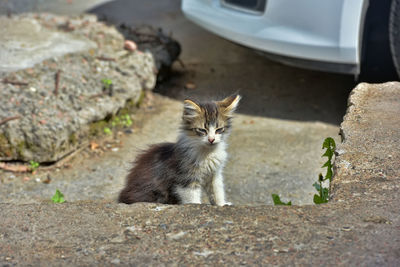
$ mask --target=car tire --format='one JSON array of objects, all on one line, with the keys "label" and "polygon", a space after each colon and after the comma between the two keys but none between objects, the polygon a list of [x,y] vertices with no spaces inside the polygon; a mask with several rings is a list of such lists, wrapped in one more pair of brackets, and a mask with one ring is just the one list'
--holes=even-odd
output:
[{"label": "car tire", "polygon": [[[370,1],[365,18],[363,34],[360,73],[358,80],[365,82],[383,82],[395,80],[398,80],[399,76],[393,61],[393,60],[396,57],[392,56],[391,46],[397,53],[397,61],[400,53],[399,48],[399,43],[398,28],[394,28],[398,25],[399,11],[398,0],[379,0],[377,1]],[[393,34],[393,38],[389,36]]]},{"label": "car tire", "polygon": [[390,6],[389,27],[389,40],[393,63],[397,73],[398,77],[400,77],[400,0],[392,0],[391,7]]}]

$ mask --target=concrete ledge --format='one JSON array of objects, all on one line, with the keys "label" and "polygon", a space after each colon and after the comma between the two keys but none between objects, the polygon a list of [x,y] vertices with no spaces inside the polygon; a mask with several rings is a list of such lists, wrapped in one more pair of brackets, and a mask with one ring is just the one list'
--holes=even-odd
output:
[{"label": "concrete ledge", "polygon": [[333,184],[333,199],[329,204],[317,206],[277,207],[270,206],[252,207],[243,206],[219,207],[204,205],[192,205],[174,206],[150,204],[137,204],[129,206],[115,203],[81,202],[58,204],[47,203],[26,205],[0,204],[0,215],[2,219],[0,226],[0,264],[23,265],[109,265],[113,264],[146,266],[175,265],[301,265],[322,265],[369,266],[373,265],[396,266],[400,265],[400,224],[399,167],[400,83],[388,83],[379,85],[361,84],[353,91],[349,101],[349,108],[341,127],[343,142],[339,147],[335,167],[337,172]]},{"label": "concrete ledge", "polygon": [[382,84],[359,84],[352,92],[348,101],[348,108],[341,127],[342,144],[338,147],[335,165],[336,173],[333,185],[333,198],[335,202],[362,202],[368,200],[390,202],[392,197],[389,192],[399,189],[400,167],[400,82],[390,82]]},{"label": "concrete ledge", "polygon": [[[0,121],[12,117],[19,118],[0,125],[0,160],[4,161],[17,160],[21,161],[54,162],[69,154],[87,142],[96,125],[95,123],[115,114],[129,103],[133,106],[140,101],[144,89],[152,90],[156,83],[157,71],[152,53],[136,51],[130,52],[124,50],[124,38],[115,28],[98,21],[96,17],[91,15],[84,15],[77,17],[67,17],[48,14],[23,14],[10,18],[0,16],[0,23],[6,25],[1,31],[3,40],[0,37],[0,76],[2,80],[0,87],[2,94],[0,101]],[[113,84],[104,84],[104,80]],[[98,130],[103,131],[104,126]]]}]

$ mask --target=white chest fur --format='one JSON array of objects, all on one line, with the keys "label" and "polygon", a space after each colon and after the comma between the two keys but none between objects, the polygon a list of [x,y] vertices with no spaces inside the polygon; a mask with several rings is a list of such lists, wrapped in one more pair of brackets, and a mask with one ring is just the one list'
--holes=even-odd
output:
[{"label": "white chest fur", "polygon": [[176,192],[180,198],[182,203],[201,203],[201,194],[202,188],[206,190],[211,203],[214,203],[221,206],[231,203],[225,201],[224,185],[223,183],[222,170],[227,159],[226,144],[222,142],[211,149],[206,147],[197,147],[198,149],[187,150],[184,160],[185,169],[189,170],[186,177],[181,177],[184,179],[190,179],[191,183],[187,186],[184,187],[180,186],[176,187]]},{"label": "white chest fur", "polygon": [[196,161],[195,165],[193,169],[193,173],[200,182],[204,182],[213,176],[216,172],[224,167],[227,157],[227,155],[224,144],[219,144],[214,150],[200,153]]}]

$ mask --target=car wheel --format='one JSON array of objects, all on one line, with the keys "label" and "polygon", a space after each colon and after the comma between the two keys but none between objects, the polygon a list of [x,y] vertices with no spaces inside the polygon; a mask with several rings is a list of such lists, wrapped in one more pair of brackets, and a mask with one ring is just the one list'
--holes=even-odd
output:
[{"label": "car wheel", "polygon": [[[399,9],[398,0],[381,0],[377,1],[370,1],[366,15],[364,25],[362,46],[361,63],[359,81],[372,82],[383,82],[395,80],[398,80],[399,76],[393,61],[396,56],[392,56],[391,46],[396,51],[397,59],[399,63],[400,48],[399,43],[398,27]],[[389,36],[393,34],[393,38]]]},{"label": "car wheel", "polygon": [[398,77],[400,77],[400,0],[392,0],[390,11],[389,22],[389,38],[390,48],[392,56],[394,66],[396,70]]}]

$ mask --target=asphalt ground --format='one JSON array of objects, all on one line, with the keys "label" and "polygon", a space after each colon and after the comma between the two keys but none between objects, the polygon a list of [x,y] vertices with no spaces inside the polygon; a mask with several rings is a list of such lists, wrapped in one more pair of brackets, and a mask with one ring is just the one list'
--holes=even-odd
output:
[{"label": "asphalt ground", "polygon": [[[228,200],[238,204],[272,204],[270,193],[280,194],[283,200],[291,200],[295,204],[310,204],[315,190],[312,186],[319,173],[323,171],[320,167],[323,163],[321,146],[325,137],[330,136],[339,142],[339,125],[346,110],[348,94],[355,84],[353,77],[307,70],[286,66],[266,59],[250,49],[231,43],[204,30],[187,20],[182,14],[179,1],[134,1],[119,0],[110,2],[98,1],[89,7],[74,0],[69,4],[59,0],[59,5],[53,4],[51,10],[45,1],[41,1],[31,10],[68,14],[86,11],[97,15],[111,24],[125,23],[129,25],[150,24],[171,33],[180,43],[182,47],[181,61],[174,64],[170,79],[158,84],[149,110],[139,120],[138,127],[133,134],[121,138],[124,144],[118,152],[108,152],[98,157],[85,157],[84,153],[72,162],[72,168],[51,172],[39,172],[27,182],[22,181],[23,177],[7,178],[7,186],[2,188],[14,193],[2,197],[1,202],[34,202],[46,197],[57,187],[67,193],[70,201],[85,199],[114,199],[121,188],[129,165],[139,150],[154,142],[171,141],[175,139],[180,118],[182,100],[187,97],[217,99],[233,93],[238,92],[243,96],[235,123],[229,146],[230,159],[226,167],[225,175]],[[42,180],[49,174],[53,177],[52,184],[35,183],[37,179]]]}]

